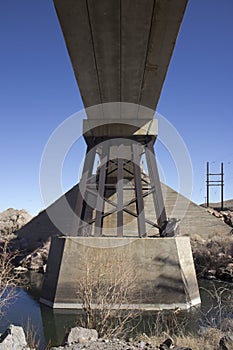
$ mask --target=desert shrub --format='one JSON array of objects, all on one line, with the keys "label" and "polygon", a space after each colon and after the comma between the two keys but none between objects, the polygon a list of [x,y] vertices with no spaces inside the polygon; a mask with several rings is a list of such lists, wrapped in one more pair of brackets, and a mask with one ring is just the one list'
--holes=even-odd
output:
[{"label": "desert shrub", "polygon": [[84,261],[82,263],[82,275],[77,282],[77,298],[82,302],[83,312],[80,322],[82,326],[89,328],[95,328],[98,332],[100,336],[115,336],[126,335],[128,330],[132,331],[132,322],[139,317],[140,310],[131,310],[130,307],[134,302],[134,293],[136,285],[137,275],[133,262],[125,253],[116,251],[107,255],[105,249],[100,249],[94,256],[91,250],[87,249]]},{"label": "desert shrub", "polygon": [[17,286],[21,283],[21,279],[19,275],[14,271],[14,267],[13,262],[18,252],[13,252],[13,253],[8,250],[8,241],[6,240],[1,242],[0,247],[0,316],[3,314],[7,307],[14,299],[17,293]]},{"label": "desert shrub", "polygon": [[199,315],[200,324],[204,329],[209,328],[214,329],[218,329],[221,331],[227,331],[227,327],[231,327],[233,322],[230,322],[232,318],[233,313],[232,309],[233,303],[233,292],[227,285],[218,287],[213,283],[211,283],[208,289],[201,287],[202,293],[204,292],[206,294],[206,298],[208,298],[208,302],[206,307],[199,310],[200,317]]}]

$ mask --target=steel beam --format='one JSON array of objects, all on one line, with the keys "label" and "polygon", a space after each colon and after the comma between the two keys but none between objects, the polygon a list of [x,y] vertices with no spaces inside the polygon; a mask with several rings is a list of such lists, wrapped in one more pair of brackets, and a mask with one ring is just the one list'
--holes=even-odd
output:
[{"label": "steel beam", "polygon": [[95,222],[94,235],[97,236],[101,236],[102,234],[102,229],[103,217],[105,201],[104,199],[105,189],[106,178],[107,164],[109,157],[109,143],[105,142],[102,147],[102,151],[100,168],[99,173],[98,190],[98,194],[96,206],[96,218]]},{"label": "steel beam", "polygon": [[151,182],[151,186],[154,188],[153,197],[154,206],[156,214],[158,224],[162,231],[163,226],[167,223],[167,219],[164,202],[162,192],[159,176],[156,160],[154,150],[154,142],[153,140],[149,140],[145,148],[146,157],[149,176]]},{"label": "steel beam", "polygon": [[123,236],[123,193],[124,189],[123,178],[123,167],[124,161],[121,157],[121,152],[122,148],[123,147],[119,146],[118,151],[118,159],[117,178],[117,235],[119,236]]},{"label": "steel beam", "polygon": [[132,147],[133,164],[134,172],[135,191],[136,201],[137,216],[138,224],[138,229],[139,237],[143,237],[146,236],[145,214],[144,210],[144,206],[143,195],[141,178],[140,159],[140,146],[138,143],[134,143],[133,142]]},{"label": "steel beam", "polygon": [[78,193],[75,205],[74,212],[74,218],[71,229],[70,235],[72,236],[81,235],[79,231],[79,227],[81,226],[81,221],[83,220],[83,216],[86,206],[86,196],[87,182],[90,177],[91,177],[93,170],[94,163],[95,157],[95,149],[93,149],[90,145],[87,147],[86,154],[83,169],[82,175],[78,188]]}]

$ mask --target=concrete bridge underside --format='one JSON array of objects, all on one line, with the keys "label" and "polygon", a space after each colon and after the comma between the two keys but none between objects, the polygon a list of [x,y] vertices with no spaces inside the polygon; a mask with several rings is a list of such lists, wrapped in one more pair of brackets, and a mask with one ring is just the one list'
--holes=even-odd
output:
[{"label": "concrete bridge underside", "polygon": [[[111,102],[125,102],[137,104],[148,107],[155,111],[166,74],[186,7],[187,0],[109,0],[65,0],[54,0],[54,3],[77,81],[83,101],[85,107]],[[109,118],[109,115],[101,116],[99,118]],[[137,119],[137,115],[133,115],[132,119]],[[93,118],[89,114],[87,118]],[[128,118],[124,114],[123,118]]]}]

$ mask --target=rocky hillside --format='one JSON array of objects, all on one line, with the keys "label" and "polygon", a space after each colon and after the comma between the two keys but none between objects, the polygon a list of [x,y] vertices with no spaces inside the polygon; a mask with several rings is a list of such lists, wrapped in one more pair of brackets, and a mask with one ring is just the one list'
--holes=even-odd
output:
[{"label": "rocky hillside", "polygon": [[233,199],[229,200],[224,201],[224,207],[222,211],[221,208],[221,203],[210,203],[208,208],[206,208],[206,206],[206,204],[201,204],[200,206],[205,208],[210,214],[220,219],[224,222],[231,227],[233,227]]},{"label": "rocky hillside", "polygon": [[233,227],[233,211],[231,210],[225,209],[227,210],[221,210],[223,211],[216,210],[212,208],[207,208],[207,211],[214,216],[220,219],[225,222],[225,223],[231,227]]},{"label": "rocky hillside", "polygon": [[[232,228],[228,235],[226,236],[220,234],[206,240],[199,240],[197,239],[191,240],[193,254],[196,271],[199,277],[203,277],[209,279],[216,279],[225,281],[233,283],[233,214],[233,200],[228,200],[224,202],[224,210],[220,210],[220,203],[210,203],[210,207],[206,208],[207,212],[222,221],[226,224],[231,228]],[[205,205],[203,204],[200,206],[205,207]]]},{"label": "rocky hillside", "polygon": [[[229,211],[233,211],[233,199],[229,199],[231,200],[225,200],[224,202],[224,206],[223,210]],[[221,207],[221,203],[219,202],[215,202],[217,203],[209,203],[209,207],[218,211],[222,210],[220,209]],[[202,207],[206,207],[206,204],[202,203],[204,204],[201,204]]]},{"label": "rocky hillside", "polygon": [[19,210],[11,208],[8,209],[0,213],[0,236],[3,236],[10,235],[22,227],[28,222],[32,219],[32,216],[24,209]]}]

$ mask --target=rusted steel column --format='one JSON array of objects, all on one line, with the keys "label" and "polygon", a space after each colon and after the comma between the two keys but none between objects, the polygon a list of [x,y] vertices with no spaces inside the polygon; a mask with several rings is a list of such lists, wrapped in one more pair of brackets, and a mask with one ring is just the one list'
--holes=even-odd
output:
[{"label": "rusted steel column", "polygon": [[119,236],[123,236],[123,189],[124,191],[123,186],[124,186],[123,181],[123,167],[124,161],[121,157],[121,154],[122,148],[125,146],[121,145],[118,148],[118,159],[117,178],[117,189],[116,187],[117,193],[117,235]]},{"label": "rusted steel column", "polygon": [[147,143],[145,149],[147,164],[148,171],[151,184],[151,187],[154,188],[153,194],[153,198],[156,216],[157,218],[158,225],[161,229],[161,231],[164,225],[165,225],[167,221],[167,217],[163,198],[159,175],[153,146],[154,144],[153,139]]},{"label": "rusted steel column", "polygon": [[134,175],[135,189],[136,203],[137,215],[138,229],[139,237],[145,237],[146,235],[146,228],[145,219],[144,204],[142,186],[141,176],[140,161],[140,145],[137,143],[133,143],[132,146],[132,153],[133,161]]},{"label": "rusted steel column", "polygon": [[102,146],[102,153],[100,167],[99,174],[97,198],[96,209],[96,215],[95,224],[94,235],[97,236],[102,236],[102,231],[103,217],[105,201],[104,197],[105,193],[106,174],[107,168],[107,163],[109,158],[110,146],[110,142],[104,142]]},{"label": "rusted steel column", "polygon": [[85,158],[82,174],[78,188],[78,192],[75,206],[74,211],[74,217],[72,225],[70,234],[68,235],[72,236],[83,235],[79,231],[80,226],[83,219],[86,203],[86,196],[87,182],[90,177],[91,177],[93,170],[94,162],[96,153],[95,148],[93,148],[89,145],[88,145]]}]

